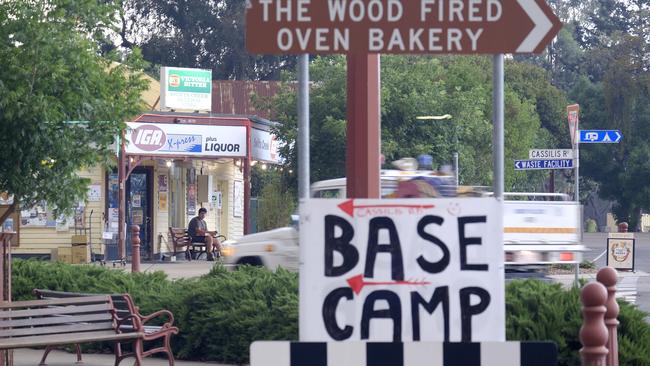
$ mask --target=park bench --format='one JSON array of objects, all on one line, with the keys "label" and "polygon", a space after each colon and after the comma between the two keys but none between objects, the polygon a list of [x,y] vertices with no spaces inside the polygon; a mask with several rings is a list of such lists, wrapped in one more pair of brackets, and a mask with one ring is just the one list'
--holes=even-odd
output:
[{"label": "park bench", "polygon": [[[133,352],[127,354],[122,351],[122,344],[132,341],[131,337],[125,341],[115,340],[116,365],[123,359],[134,355],[139,352],[143,358],[156,353],[165,353],[171,366],[175,364],[170,342],[171,334],[178,334],[178,328],[173,326],[174,321],[173,314],[167,310],[161,310],[146,316],[140,314],[139,309],[128,294],[113,294],[111,295],[101,295],[110,297],[115,316],[120,322],[117,331],[121,334],[139,334],[138,340],[133,346]],[[71,298],[96,297],[96,294],[56,291],[41,289],[34,289],[33,292],[36,297],[42,300],[48,301],[63,300]],[[149,341],[162,339],[162,345],[148,350],[144,349],[143,341]],[[146,323],[161,317],[167,317],[162,325],[150,325]],[[40,363],[43,366],[48,355],[55,345],[48,345]],[[81,352],[77,342],[69,342],[65,344],[75,343],[78,362],[81,362]]]},{"label": "park bench", "polygon": [[[183,252],[185,253],[185,259],[189,261],[195,259],[199,259],[201,255],[206,254],[206,244],[202,242],[192,242],[191,238],[185,228],[181,228],[169,227],[169,233],[173,248],[173,255]],[[214,238],[222,242],[226,239],[224,235],[216,235]]]},{"label": "park bench", "polygon": [[[49,300],[40,300],[9,302],[0,302],[0,350],[4,350],[29,347],[52,346],[106,341],[119,342],[135,342],[134,351],[116,359],[116,366],[126,357],[134,357],[137,364],[141,364],[143,356],[142,345],[144,334],[137,318],[130,316],[121,319],[117,318],[111,298],[107,296],[95,296],[73,297]],[[120,326],[126,322],[133,322],[134,332],[120,332]]]}]

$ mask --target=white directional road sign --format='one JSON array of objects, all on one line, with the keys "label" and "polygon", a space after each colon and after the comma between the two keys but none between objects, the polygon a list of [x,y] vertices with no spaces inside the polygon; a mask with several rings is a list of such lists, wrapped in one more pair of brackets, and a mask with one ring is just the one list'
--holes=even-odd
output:
[{"label": "white directional road sign", "polygon": [[574,167],[572,159],[556,159],[552,160],[515,160],[515,170],[532,170],[555,169],[571,169]]},{"label": "white directional road sign", "polygon": [[618,143],[623,137],[619,130],[580,130],[579,137],[579,143]]},{"label": "white directional road sign", "polygon": [[574,154],[572,149],[529,149],[529,159],[537,159],[535,160],[544,159],[574,159]]}]

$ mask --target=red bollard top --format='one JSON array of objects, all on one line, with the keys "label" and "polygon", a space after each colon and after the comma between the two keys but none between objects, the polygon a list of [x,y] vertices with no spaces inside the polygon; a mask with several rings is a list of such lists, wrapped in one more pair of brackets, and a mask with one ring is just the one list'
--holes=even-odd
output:
[{"label": "red bollard top", "polygon": [[583,323],[581,328],[579,338],[585,349],[604,347],[608,339],[608,331],[604,322],[604,315],[606,310],[605,306],[607,299],[607,290],[600,282],[591,282],[583,287],[581,291],[580,298],[583,305]]}]

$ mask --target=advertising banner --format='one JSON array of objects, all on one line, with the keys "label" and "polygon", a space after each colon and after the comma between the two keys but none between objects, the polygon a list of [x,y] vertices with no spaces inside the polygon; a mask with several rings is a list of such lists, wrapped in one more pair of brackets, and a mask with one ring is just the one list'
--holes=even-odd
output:
[{"label": "advertising banner", "polygon": [[280,159],[278,151],[278,144],[274,135],[269,132],[253,128],[251,131],[252,159],[272,163],[279,163]]},{"label": "advertising banner", "polygon": [[160,105],[162,109],[186,110],[201,111],[211,111],[212,75],[212,70],[169,67],[161,67],[161,92]]},{"label": "advertising banner", "polygon": [[177,124],[160,124],[128,122],[126,134],[126,154],[133,154],[163,156],[199,156],[222,157],[245,157],[247,149],[246,126],[221,126]]},{"label": "advertising banner", "polygon": [[607,241],[607,256],[606,265],[618,270],[625,270],[634,271],[635,267],[635,242],[634,233],[609,233]]}]

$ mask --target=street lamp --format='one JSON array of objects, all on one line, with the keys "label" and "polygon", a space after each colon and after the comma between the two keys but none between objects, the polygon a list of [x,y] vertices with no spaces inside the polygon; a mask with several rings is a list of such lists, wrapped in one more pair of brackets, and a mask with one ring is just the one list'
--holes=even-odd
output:
[{"label": "street lamp", "polygon": [[[458,125],[454,124],[454,142],[453,163],[454,167],[455,183],[457,187],[459,184],[459,164],[458,143],[458,139],[457,126]],[[453,118],[450,114],[443,114],[445,115],[433,116],[417,116],[416,119],[421,120],[448,120]]]}]

